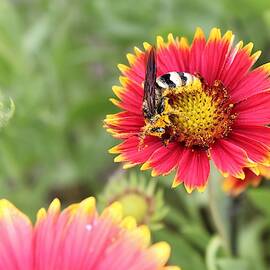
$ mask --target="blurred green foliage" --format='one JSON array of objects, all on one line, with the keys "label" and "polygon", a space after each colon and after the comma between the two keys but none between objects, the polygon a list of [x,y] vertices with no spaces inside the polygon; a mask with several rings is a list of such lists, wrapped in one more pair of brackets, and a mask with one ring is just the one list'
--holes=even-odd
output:
[{"label": "blurred green foliage", "polygon": [[[0,143],[0,197],[6,197],[32,217],[38,208],[47,204],[55,195],[65,203],[77,201],[91,194],[95,196],[101,192],[107,180],[117,167],[106,150],[116,143],[102,128],[102,121],[106,114],[115,112],[115,108],[107,100],[112,95],[111,86],[117,83],[119,73],[116,67],[117,63],[126,62],[125,55],[135,46],[141,47],[143,41],[154,42],[156,34],[167,35],[170,31],[175,35],[185,35],[191,39],[196,26],[201,26],[206,32],[217,25],[224,31],[230,28],[237,34],[236,38],[255,42],[255,49],[263,49],[262,63],[270,59],[270,5],[268,0],[231,0],[213,1],[195,0],[191,1],[173,0],[137,0],[135,4],[130,0],[83,0],[79,1],[59,0],[0,0],[0,84],[2,92],[13,99],[16,105],[16,113],[6,128],[2,129]],[[243,213],[243,217],[239,222],[244,226],[237,240],[239,248],[239,258],[232,258],[224,247],[220,248],[218,238],[212,238],[221,229],[215,227],[213,219],[220,217],[224,226],[228,223],[226,203],[229,199],[224,195],[212,202],[213,209],[209,209],[207,195],[195,194],[187,195],[182,188],[171,190],[169,186],[171,182],[172,177],[159,179],[159,183],[165,191],[165,202],[170,208],[162,230],[154,233],[154,240],[168,240],[173,246],[172,261],[188,270],[249,269],[264,270],[269,267],[270,251],[269,247],[270,233],[269,227],[270,211],[269,191],[268,186],[249,192],[242,203],[251,211]],[[223,215],[210,218],[210,210]]]}]

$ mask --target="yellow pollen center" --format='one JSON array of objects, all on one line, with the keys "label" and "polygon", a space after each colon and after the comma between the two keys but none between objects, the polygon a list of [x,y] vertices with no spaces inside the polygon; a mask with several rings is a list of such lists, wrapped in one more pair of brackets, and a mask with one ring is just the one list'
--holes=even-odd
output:
[{"label": "yellow pollen center", "polygon": [[148,134],[162,138],[163,142],[176,141],[180,142],[187,147],[200,148],[207,149],[210,145],[214,143],[216,139],[226,137],[231,130],[231,127],[236,115],[232,113],[233,104],[229,102],[227,91],[220,81],[215,81],[212,87],[201,82],[198,78],[195,82],[189,85],[175,88],[165,89],[162,95],[164,102],[164,110],[161,114],[157,114],[154,118],[151,125],[152,128],[162,127],[164,132]]}]

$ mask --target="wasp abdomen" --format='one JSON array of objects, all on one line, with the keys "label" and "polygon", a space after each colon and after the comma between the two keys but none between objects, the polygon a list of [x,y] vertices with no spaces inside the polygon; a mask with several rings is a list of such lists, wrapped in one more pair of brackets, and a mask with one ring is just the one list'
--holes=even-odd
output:
[{"label": "wasp abdomen", "polygon": [[156,79],[156,82],[159,87],[164,89],[167,88],[172,88],[189,85],[190,84],[192,84],[196,77],[193,75],[188,73],[182,72],[170,72],[161,76]]}]

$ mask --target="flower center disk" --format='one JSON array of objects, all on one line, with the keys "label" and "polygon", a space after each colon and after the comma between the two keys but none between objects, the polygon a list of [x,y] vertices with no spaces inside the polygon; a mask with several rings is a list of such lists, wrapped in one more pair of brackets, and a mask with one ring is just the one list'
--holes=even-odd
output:
[{"label": "flower center disk", "polygon": [[171,141],[177,141],[188,147],[204,149],[208,149],[216,140],[227,136],[230,131],[236,115],[232,113],[233,104],[231,103],[226,89],[220,81],[215,81],[213,85],[209,86],[201,80],[198,77],[192,84],[173,88],[164,89],[162,96],[164,104],[164,110],[161,114],[157,114],[152,121],[152,130],[157,130],[158,127],[165,131],[161,133],[150,132],[147,134],[160,137],[165,144]]}]

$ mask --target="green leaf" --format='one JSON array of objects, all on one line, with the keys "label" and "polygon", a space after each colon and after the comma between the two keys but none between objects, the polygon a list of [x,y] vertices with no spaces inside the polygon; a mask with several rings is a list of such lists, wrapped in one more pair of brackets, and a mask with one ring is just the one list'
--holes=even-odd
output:
[{"label": "green leaf", "polygon": [[204,259],[198,251],[191,245],[186,241],[185,241],[181,235],[167,230],[159,230],[161,231],[154,232],[153,236],[155,241],[164,241],[164,240],[169,243],[172,249],[171,251],[171,255],[170,264],[177,265],[181,267],[182,269],[193,270],[206,270],[206,265],[205,267]]},{"label": "green leaf", "polygon": [[270,206],[269,208],[270,202],[270,191],[267,189],[261,188],[257,188],[255,189],[251,189],[248,191],[248,195],[256,207],[260,210],[269,218],[270,218]]},{"label": "green leaf", "polygon": [[[224,258],[217,260],[218,270],[251,270],[256,268],[250,268],[248,262],[242,259]],[[255,269],[257,270],[257,268]]]},{"label": "green leaf", "polygon": [[8,110],[6,107],[2,98],[0,98],[0,128],[1,128],[7,124],[10,119],[13,115],[15,110],[15,105],[12,99],[10,98],[9,97],[9,102],[10,104]]},{"label": "green leaf", "polygon": [[252,267],[253,269],[260,270],[266,270],[267,268],[265,264],[264,257],[264,249],[262,245],[262,240],[261,242],[263,232],[266,228],[267,222],[264,220],[256,220],[250,224],[241,227],[239,238],[239,256],[242,258],[247,260]]},{"label": "green leaf", "polygon": [[206,229],[202,227],[197,224],[188,224],[184,226],[183,226],[181,231],[184,237],[191,243],[198,248],[200,248],[204,252],[209,241],[210,236]]}]

